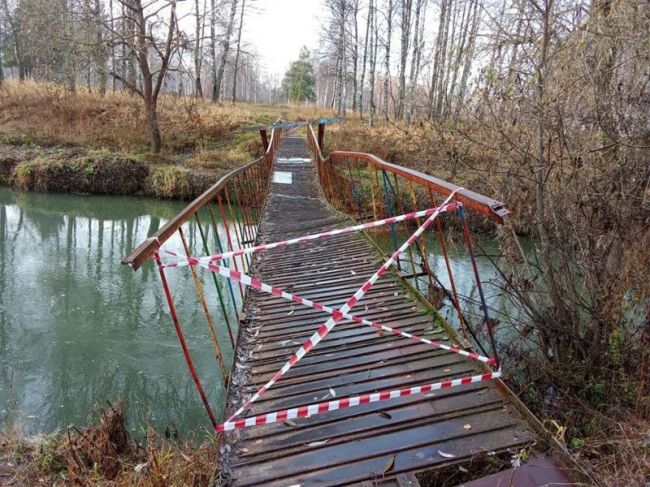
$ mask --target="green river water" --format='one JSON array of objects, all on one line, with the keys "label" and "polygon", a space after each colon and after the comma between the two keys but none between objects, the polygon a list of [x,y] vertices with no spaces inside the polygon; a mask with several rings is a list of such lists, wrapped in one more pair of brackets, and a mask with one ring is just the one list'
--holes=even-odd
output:
[{"label": "green river water", "polygon": [[[120,264],[121,259],[184,206],[183,202],[166,202],[143,198],[30,193],[0,187],[0,424],[18,426],[27,434],[51,431],[90,420],[97,405],[122,398],[127,401],[130,427],[138,434],[147,423],[161,430],[175,427],[183,433],[208,431],[209,424],[186,368],[163,295],[158,274],[150,262],[137,272]],[[169,270],[169,277],[186,337],[209,400],[216,412],[221,410],[224,393],[212,346],[191,279],[182,272]],[[468,258],[462,246],[451,247],[451,260],[460,293],[478,299]],[[207,275],[201,275],[229,367],[232,359],[232,351],[218,306],[214,285]],[[487,259],[478,258],[481,273],[491,305],[501,308],[507,307],[489,283],[496,275]],[[448,284],[444,262],[434,242],[429,242],[431,264],[443,283]],[[203,255],[196,226],[190,223],[186,233],[193,254]],[[495,242],[482,241],[485,251],[496,251]],[[166,248],[181,250],[180,241],[172,240]],[[228,292],[224,292],[228,307],[233,308]],[[452,319],[449,306],[441,312]]]}]

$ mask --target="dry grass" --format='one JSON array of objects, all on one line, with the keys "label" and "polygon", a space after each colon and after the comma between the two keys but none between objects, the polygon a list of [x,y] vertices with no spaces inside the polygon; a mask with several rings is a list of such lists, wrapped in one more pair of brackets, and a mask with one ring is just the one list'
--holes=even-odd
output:
[{"label": "dry grass", "polygon": [[218,451],[216,441],[209,441],[200,445],[164,439],[152,431],[147,432],[146,446],[142,446],[131,439],[128,433],[121,404],[117,404],[102,412],[97,424],[80,430],[72,428],[65,433],[43,436],[27,440],[23,439],[18,432],[12,431],[0,434],[0,484],[4,486],[49,485],[87,485],[160,487],[172,485],[187,486],[209,486],[213,477]]},{"label": "dry grass", "polygon": [[[12,144],[33,144],[45,146],[65,145],[95,149],[103,148],[126,152],[148,152],[146,123],[141,99],[123,92],[107,93],[104,97],[81,88],[75,96],[69,96],[59,85],[31,82],[19,83],[10,80],[4,83],[0,93],[0,140]],[[198,100],[194,98],[163,95],[159,102],[160,123],[163,136],[163,151],[168,156],[179,152],[218,147],[232,140],[235,132],[244,127],[271,123],[280,117],[294,119],[317,118],[321,113],[312,107],[282,105],[230,104],[215,104],[207,100]],[[234,142],[245,142],[249,139],[258,137],[257,131],[252,130],[239,135]]]}]

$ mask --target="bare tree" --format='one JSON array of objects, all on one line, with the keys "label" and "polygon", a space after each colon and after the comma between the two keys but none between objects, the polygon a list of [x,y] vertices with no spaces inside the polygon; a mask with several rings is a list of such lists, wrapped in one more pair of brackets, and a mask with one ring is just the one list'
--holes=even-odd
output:
[{"label": "bare tree", "polygon": [[404,109],[406,90],[406,68],[409,50],[409,46],[411,38],[412,14],[412,0],[400,0],[400,24],[401,36],[400,55],[398,75],[399,80],[397,102],[395,108],[395,118],[400,121],[404,115]]},{"label": "bare tree", "polygon": [[370,55],[369,78],[369,123],[372,127],[374,123],[374,118],[376,111],[375,95],[376,75],[377,59],[379,43],[379,38],[377,12],[377,4],[378,0],[375,0],[375,3],[370,6],[371,13],[371,24],[370,28],[371,32],[371,39],[370,43],[371,47]]},{"label": "bare tree", "polygon": [[358,49],[358,22],[359,0],[351,0],[351,15],[353,27],[352,48],[352,84],[353,88],[352,93],[352,112],[356,111],[357,97],[357,93],[359,88],[357,76],[358,74],[358,60],[359,56]]},{"label": "bare tree", "polygon": [[3,27],[3,20],[1,16],[0,18],[0,87],[1,87],[4,81],[3,57],[3,34],[4,36]]},{"label": "bare tree", "polygon": [[388,5],[386,15],[387,22],[384,43],[385,48],[384,65],[384,73],[383,98],[383,113],[385,121],[389,121],[389,96],[391,92],[390,57],[391,47],[392,27],[393,5],[393,0],[388,0]]},{"label": "bare tree", "polygon": [[227,25],[226,32],[222,41],[222,56],[216,76],[214,84],[212,97],[213,101],[218,101],[220,96],[224,72],[228,57],[231,45],[231,40],[237,9],[238,0],[232,0],[229,21]]},{"label": "bare tree", "polygon": [[365,76],[368,56],[369,40],[370,30],[371,32],[373,9],[373,0],[369,0],[368,10],[367,14],[364,44],[362,64],[361,65],[362,69],[359,83],[358,96],[358,102],[357,106],[360,118],[363,118],[363,96]]},{"label": "bare tree", "polygon": [[7,0],[2,0],[2,4],[4,11],[6,23],[8,24],[13,42],[13,48],[15,60],[18,65],[19,75],[19,80],[24,81],[27,74],[27,69],[24,57],[22,44],[19,32],[19,28],[15,19],[10,10]]},{"label": "bare tree", "polygon": [[410,123],[414,115],[417,90],[421,67],[422,57],[422,53],[424,45],[424,31],[426,12],[426,4],[425,0],[416,0],[415,23],[413,38],[413,47],[408,85],[408,91],[406,103],[406,117],[407,123]]},{"label": "bare tree", "polygon": [[[146,113],[151,149],[152,153],[158,153],[162,145],[162,139],[158,119],[158,102],[166,75],[170,67],[170,60],[178,47],[178,36],[176,12],[176,0],[166,0],[161,4],[144,3],[140,0],[118,0],[123,6],[129,24],[136,27],[132,32],[128,28],[126,37],[120,37],[116,40],[121,43],[128,54],[136,59],[139,67],[142,86],[141,90],[134,80],[123,76],[117,72],[110,73],[119,79],[131,91],[138,94],[143,100]],[[156,61],[152,66],[150,59]],[[168,13],[167,19],[163,16]]]},{"label": "bare tree", "polygon": [[202,98],[203,94],[202,79],[201,80],[202,62],[203,58],[202,53],[202,46],[205,22],[204,13],[201,12],[200,7],[200,0],[195,0],[195,31],[194,54],[195,91],[197,97]]},{"label": "bare tree", "polygon": [[242,4],[239,23],[238,29],[237,42],[236,53],[234,62],[233,67],[233,75],[232,98],[232,103],[235,103],[237,100],[237,78],[240,58],[241,48],[241,43],[242,33],[245,11],[246,4],[246,0],[242,0]]}]

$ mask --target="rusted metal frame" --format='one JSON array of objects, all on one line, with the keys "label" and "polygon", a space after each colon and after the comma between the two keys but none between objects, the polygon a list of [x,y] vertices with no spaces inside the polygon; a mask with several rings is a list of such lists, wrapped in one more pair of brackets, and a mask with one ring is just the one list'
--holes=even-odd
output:
[{"label": "rusted metal frame", "polygon": [[154,254],[154,259],[156,260],[164,291],[179,342],[181,346],[186,363],[193,380],[213,427],[217,427],[217,422],[207,399],[193,363],[182,329],[179,322],[175,308],[173,299],[160,257],[157,250]]},{"label": "rusted metal frame", "polygon": [[[440,221],[436,221],[437,234],[438,240],[442,250],[449,278],[453,296],[453,302],[458,313],[460,326],[466,336],[470,332],[469,327],[465,319],[455,283],[455,281],[450,263],[446,242]],[[432,207],[436,205],[436,200],[430,187],[428,189],[429,196]],[[472,336],[475,335],[471,331]]]},{"label": "rusted metal frame", "polygon": [[122,261],[123,264],[132,266],[134,270],[139,269],[160,247],[165,242],[175,233],[182,224],[191,219],[198,209],[214,198],[226,185],[231,178],[244,171],[251,166],[264,163],[266,161],[273,160],[274,153],[281,134],[281,129],[274,129],[272,133],[272,142],[263,156],[257,159],[231,171],[222,177],[213,185],[188,205],[180,212],[159,229],[155,234],[146,240],[135,249],[126,257]]},{"label": "rusted metal frame", "polygon": [[[215,274],[214,273],[210,273],[217,292],[219,302],[223,316],[226,322],[227,329],[232,347],[234,348],[234,339],[230,321],[219,283]],[[206,234],[204,233],[198,211],[195,215],[196,222],[202,241],[204,250],[208,256],[210,252],[207,242]],[[206,204],[206,208],[210,211],[210,215],[214,226],[213,230],[216,236],[218,240],[218,230],[216,226],[216,221],[211,213],[210,206]],[[235,314],[237,311],[236,306],[235,308]]]},{"label": "rusted metal frame", "polygon": [[370,182],[370,190],[372,209],[373,213],[373,217],[375,221],[379,219],[378,217],[376,205],[375,194],[375,190],[373,178],[371,173],[370,172],[371,164],[367,163],[368,178]]},{"label": "rusted metal frame", "polygon": [[[378,166],[373,165],[374,171],[375,183],[375,187],[376,187],[379,194],[377,199],[380,200],[382,199],[382,195],[380,187],[379,176],[379,171],[377,167]],[[380,213],[380,218],[383,219],[387,218],[387,217],[384,206],[378,204],[379,209]]]},{"label": "rusted metal frame", "polygon": [[[399,209],[400,214],[406,214],[405,210],[401,196],[399,187],[398,182],[397,175],[393,173],[394,183],[394,189],[391,185],[391,190],[392,190]],[[417,274],[417,270],[416,270],[412,246],[410,246],[407,248],[411,266],[411,274]],[[418,291],[420,291],[419,280],[416,276],[415,281],[415,286]],[[409,225],[408,222],[404,222],[404,227],[408,230]],[[418,244],[417,239],[415,244]],[[421,258],[424,260],[424,257]]]},{"label": "rusted metal frame", "polygon": [[[201,283],[198,277],[194,266],[189,266],[199,299],[205,315],[207,327],[214,345],[217,360],[220,366],[224,384],[227,384],[228,380],[228,375],[222,356],[219,344],[217,339],[216,332],[207,304]],[[178,231],[186,255],[189,259],[191,255],[182,227]]]},{"label": "rusted metal frame", "polygon": [[[428,283],[429,289],[433,289],[434,285],[433,280],[433,273],[429,264],[428,256],[429,257],[428,251],[426,245],[426,240],[424,232],[420,238],[421,251],[423,259],[422,262],[422,266],[426,275],[428,279]],[[414,212],[418,211],[418,207],[417,198],[413,181],[408,181],[409,186],[409,190],[412,200],[413,210]],[[416,218],[416,225],[421,226],[420,218]]]},{"label": "rusted metal frame", "polygon": [[495,357],[497,369],[500,365],[500,360],[499,358],[493,331],[492,323],[489,316],[489,312],[485,296],[483,291],[482,286],[472,242],[468,224],[462,207],[459,208],[459,213],[463,226],[463,231],[464,237],[469,253],[475,279],[481,301],[483,314],[494,358]]},{"label": "rusted metal frame", "polygon": [[266,127],[262,127],[261,129],[260,127],[260,134],[263,146],[265,152],[268,150],[269,144]]},{"label": "rusted metal frame", "polygon": [[319,122],[318,127],[318,147],[322,147],[323,142],[324,140],[325,124]]},{"label": "rusted metal frame", "polygon": [[[231,251],[235,250],[233,245],[228,222],[225,211],[223,206],[223,202],[220,194],[216,196],[222,220],[226,231],[227,241],[229,246],[229,250]],[[238,286],[242,300],[243,301],[244,294],[241,283],[238,283]],[[236,271],[240,271],[237,264],[236,257],[233,257],[233,264]],[[234,300],[234,294],[233,297]]]},{"label": "rusted metal frame", "polygon": [[[381,169],[382,175],[384,197],[386,206],[387,216],[390,217],[394,216],[394,212],[391,201],[389,197],[388,190],[388,186],[390,183],[387,174],[385,170]],[[391,240],[393,247],[393,251],[396,251],[398,247],[397,243],[396,226],[395,224],[391,224],[390,227],[391,236]],[[397,268],[401,271],[401,260],[399,256],[396,259]]]},{"label": "rusted metal frame", "polygon": [[[240,179],[242,178],[237,178],[238,187],[233,193],[234,209],[238,221],[241,234],[240,248],[244,248],[247,244],[253,241],[250,231],[250,227],[247,209],[249,202],[250,196],[244,184]],[[246,266],[245,268],[250,268],[250,256],[245,256]]]},{"label": "rusted metal frame", "polygon": [[350,159],[346,157],[346,164],[348,172],[350,179],[350,199],[351,205],[355,204],[357,209],[357,213],[358,217],[361,217],[362,213],[360,202],[359,193],[357,189],[357,184],[355,183],[351,168]]},{"label": "rusted metal frame", "polygon": [[257,238],[257,228],[260,220],[259,205],[258,200],[260,195],[259,188],[257,184],[257,175],[254,177],[248,177],[244,180],[248,188],[249,198],[248,213],[249,211],[249,226],[250,224],[249,233],[250,237],[249,239],[250,243],[248,245],[252,246]]},{"label": "rusted metal frame", "polygon": [[[239,196],[237,191],[235,191],[235,198],[237,211],[233,210],[233,206],[230,199],[228,189],[224,193],[229,213],[234,222],[234,232],[238,248],[243,248],[243,239],[240,233],[241,225],[241,221],[239,211]],[[249,262],[246,255],[240,256],[240,263],[243,271],[248,273],[247,269]],[[242,300],[246,293],[245,290],[242,295]],[[237,257],[233,257],[233,261],[235,261]],[[240,289],[245,289],[241,286],[240,284]]]},{"label": "rusted metal frame", "polygon": [[357,160],[356,165],[355,163],[356,168],[357,176],[359,180],[359,186],[361,189],[360,196],[364,211],[363,218],[366,219],[370,219],[374,221],[374,212],[372,212],[372,208],[370,206],[370,202],[366,195],[365,179],[361,171],[361,162]]},{"label": "rusted metal frame", "polygon": [[[217,248],[220,253],[224,253],[224,248],[221,242],[221,239],[218,232],[218,226],[214,214],[210,205],[206,205],[212,222],[216,245],[217,243]],[[234,316],[237,316],[238,312],[237,304],[234,293],[231,280],[226,280],[227,286],[228,287],[234,312]],[[230,327],[230,323],[228,321],[229,330],[230,336],[234,348],[234,341]],[[224,265],[229,266],[229,259],[224,260]],[[215,284],[217,283],[217,277],[212,273]],[[206,254],[210,254],[209,250]],[[213,206],[216,203],[212,202]]]},{"label": "rusted metal frame", "polygon": [[455,191],[459,191],[454,195],[454,199],[461,202],[466,206],[482,213],[488,216],[498,222],[503,223],[504,219],[510,212],[505,207],[503,203],[470,190],[462,189],[458,186],[454,184],[409,168],[386,162],[374,155],[360,152],[340,151],[335,151],[330,154],[331,159],[350,157],[366,160],[382,169],[401,176],[423,186],[430,188],[435,192],[444,196],[448,196]]}]

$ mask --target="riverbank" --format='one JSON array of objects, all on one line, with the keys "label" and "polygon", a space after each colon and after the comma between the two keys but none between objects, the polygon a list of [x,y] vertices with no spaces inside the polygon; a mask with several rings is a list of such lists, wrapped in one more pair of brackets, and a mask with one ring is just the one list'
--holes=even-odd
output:
[{"label": "riverbank", "polygon": [[153,163],[147,157],[111,152],[107,150],[89,150],[82,148],[23,146],[0,146],[0,184],[28,191],[115,195],[141,195],[167,199],[193,199],[204,191],[222,175],[238,165],[236,161],[223,167],[203,168],[186,167],[182,162],[169,161]]},{"label": "riverbank", "polygon": [[303,119],[319,117],[321,111],[308,107],[283,105],[217,104],[202,99],[165,95],[160,99],[159,114],[164,146],[159,154],[150,154],[141,99],[125,93],[108,93],[102,97],[80,88],[76,95],[68,95],[60,86],[45,83],[5,81],[0,89],[0,184],[33,191],[121,195],[144,195],[160,198],[189,200],[199,195],[225,173],[261,155],[263,150],[257,127],[271,123],[279,118]]},{"label": "riverbank", "polygon": [[156,433],[153,429],[148,429],[143,440],[137,441],[132,438],[127,427],[122,404],[118,403],[99,413],[95,424],[82,428],[70,427],[65,431],[24,439],[17,430],[0,432],[0,485],[6,486],[45,485],[92,485],[115,486],[137,485],[144,486],[189,485],[197,487],[213,485],[218,447],[214,436],[198,441],[192,438],[181,439],[178,432],[168,430],[163,434]]}]

